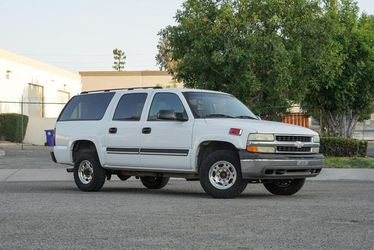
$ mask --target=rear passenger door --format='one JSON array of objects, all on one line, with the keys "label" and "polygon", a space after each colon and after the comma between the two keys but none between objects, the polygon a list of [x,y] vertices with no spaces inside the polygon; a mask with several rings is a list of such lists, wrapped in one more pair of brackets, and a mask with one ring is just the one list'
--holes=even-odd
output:
[{"label": "rear passenger door", "polygon": [[[180,96],[176,93],[162,92],[156,92],[153,97],[146,120],[143,124],[141,130],[141,150],[140,148],[141,165],[146,168],[165,170],[191,170],[190,158],[191,154],[191,147],[193,123],[192,115],[187,112],[189,112],[185,107]],[[160,120],[158,117],[161,111],[173,111],[178,113],[186,119],[186,121],[166,120]]]},{"label": "rear passenger door", "polygon": [[111,121],[108,122],[106,133],[107,133],[105,143],[106,148],[105,152],[107,165],[119,167],[136,167],[140,165],[140,158],[139,153],[140,145],[141,117],[147,97],[147,93],[141,93],[125,93],[120,99],[112,117]]}]

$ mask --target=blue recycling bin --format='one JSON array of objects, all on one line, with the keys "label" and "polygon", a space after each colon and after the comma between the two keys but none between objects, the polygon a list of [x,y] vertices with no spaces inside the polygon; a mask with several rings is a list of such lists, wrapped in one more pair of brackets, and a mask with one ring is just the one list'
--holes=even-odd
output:
[{"label": "blue recycling bin", "polygon": [[52,129],[48,129],[50,130],[45,130],[46,136],[46,144],[44,145],[49,146],[54,146],[54,130]]}]

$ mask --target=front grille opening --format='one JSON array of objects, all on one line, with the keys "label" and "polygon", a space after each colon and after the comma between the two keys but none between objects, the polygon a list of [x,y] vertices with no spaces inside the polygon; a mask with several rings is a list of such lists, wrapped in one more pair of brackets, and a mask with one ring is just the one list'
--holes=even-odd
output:
[{"label": "front grille opening", "polygon": [[274,170],[266,170],[265,173],[266,175],[270,175],[274,173]]},{"label": "front grille opening", "polygon": [[312,174],[316,174],[320,173],[321,169],[288,169],[290,170],[282,169],[268,169],[265,171],[265,175],[281,175],[297,173]]},{"label": "front grille opening", "polygon": [[297,136],[281,135],[277,135],[276,138],[277,141],[286,142],[294,142],[298,141],[303,142],[311,142],[311,137],[309,136]]},{"label": "front grille opening", "polygon": [[300,148],[292,146],[277,146],[277,151],[280,152],[311,152],[311,147],[302,147]]}]

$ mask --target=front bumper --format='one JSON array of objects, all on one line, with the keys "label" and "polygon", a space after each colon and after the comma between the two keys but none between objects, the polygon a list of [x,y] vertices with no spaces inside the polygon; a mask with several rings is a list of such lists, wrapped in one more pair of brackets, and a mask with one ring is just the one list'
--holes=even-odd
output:
[{"label": "front bumper", "polygon": [[277,179],[300,178],[314,177],[318,175],[323,167],[324,163],[324,156],[321,154],[297,155],[285,154],[254,154],[243,150],[239,152],[242,174],[243,179]]}]

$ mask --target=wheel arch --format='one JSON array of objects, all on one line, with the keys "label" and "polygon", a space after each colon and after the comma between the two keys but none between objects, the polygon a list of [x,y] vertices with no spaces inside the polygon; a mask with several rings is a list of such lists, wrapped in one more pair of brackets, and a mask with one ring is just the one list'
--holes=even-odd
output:
[{"label": "wheel arch", "polygon": [[202,162],[204,158],[205,158],[211,153],[218,150],[229,150],[235,153],[239,159],[239,149],[232,143],[227,141],[215,140],[205,140],[200,143],[197,148],[194,166],[197,171],[198,172]]},{"label": "wheel arch", "polygon": [[84,152],[96,154],[97,158],[98,156],[99,158],[98,151],[94,142],[90,140],[85,139],[81,139],[73,142],[71,146],[71,152],[73,164],[75,162],[80,152]]}]

